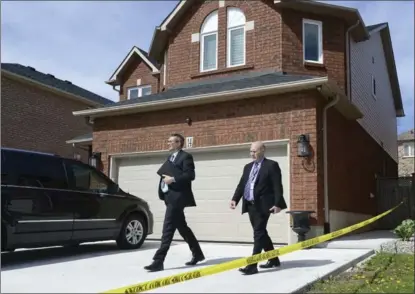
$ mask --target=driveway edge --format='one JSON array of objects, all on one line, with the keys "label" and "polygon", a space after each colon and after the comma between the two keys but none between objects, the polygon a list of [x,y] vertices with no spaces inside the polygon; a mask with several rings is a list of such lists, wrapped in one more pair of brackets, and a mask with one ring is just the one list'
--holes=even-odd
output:
[{"label": "driveway edge", "polygon": [[366,253],[354,259],[326,274],[322,276],[317,278],[312,282],[300,287],[290,293],[304,293],[310,289],[314,284],[322,280],[326,280],[329,276],[333,276],[338,275],[355,266],[361,262],[375,254],[375,250],[372,249]]}]

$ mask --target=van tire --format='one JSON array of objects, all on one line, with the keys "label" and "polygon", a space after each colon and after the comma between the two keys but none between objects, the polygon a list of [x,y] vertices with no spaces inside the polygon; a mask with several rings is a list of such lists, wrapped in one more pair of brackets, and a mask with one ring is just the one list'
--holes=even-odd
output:
[{"label": "van tire", "polygon": [[136,213],[128,215],[123,224],[120,232],[118,237],[116,241],[119,248],[128,250],[140,248],[144,242],[146,238],[148,230],[147,225],[142,215]]}]

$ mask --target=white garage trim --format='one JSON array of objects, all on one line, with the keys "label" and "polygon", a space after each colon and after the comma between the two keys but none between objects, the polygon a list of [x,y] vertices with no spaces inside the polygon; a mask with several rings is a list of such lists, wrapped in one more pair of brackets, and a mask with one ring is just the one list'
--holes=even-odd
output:
[{"label": "white garage trim", "polygon": [[[184,149],[187,152],[192,153],[203,152],[216,151],[227,150],[225,151],[232,150],[239,150],[244,148],[248,149],[252,142],[246,143],[233,144],[221,145],[209,146],[203,147],[199,147]],[[108,155],[112,158],[118,158],[135,156],[149,156],[166,155],[170,152],[167,150],[158,150],[154,151],[144,151],[121,153],[111,153]],[[289,152],[289,139],[281,139],[283,140],[262,141],[267,147],[280,146],[287,145],[287,152]]]},{"label": "white garage trim", "polygon": [[[220,218],[213,218],[212,226],[209,226],[210,222],[211,212],[217,204],[220,211],[225,203],[223,196],[227,194],[232,189],[236,176],[238,179],[242,173],[242,165],[239,170],[240,160],[244,161],[244,156],[241,152],[246,150],[246,163],[249,163],[249,147],[251,142],[247,143],[191,148],[187,149],[186,151],[195,155],[196,171],[196,175],[200,174],[198,166],[197,154],[203,158],[199,163],[204,165],[205,179],[209,179],[212,175],[218,185],[216,190],[208,191],[212,188],[206,186],[206,181],[193,184],[193,191],[199,189],[199,194],[195,195],[197,208],[189,208],[188,212],[189,224],[191,228],[196,226],[193,222],[197,220],[198,228],[215,228]],[[154,161],[155,157],[167,157],[169,151],[165,150],[159,150],[157,151],[137,152],[110,154],[110,168],[109,172],[111,179],[118,183],[118,173],[124,179],[120,186],[123,182],[129,189],[136,190],[137,196],[153,194],[150,187],[146,183],[151,180],[139,175],[149,174],[145,169],[154,169]],[[284,186],[284,197],[290,210],[290,183],[291,179],[290,150],[289,139],[284,140],[264,141],[267,150],[271,149],[268,154],[272,153],[278,160],[284,158],[282,167]],[[283,211],[281,216],[272,216],[270,221],[273,225],[268,228],[273,241],[277,243],[292,243],[292,232],[289,226],[289,216]],[[221,222],[229,225],[228,229],[237,228],[235,235],[241,238],[240,242],[252,242],[251,229],[247,227],[248,214],[240,215],[241,205],[238,205],[237,211],[231,215],[226,212],[220,212],[225,214],[221,217],[225,219],[229,217],[236,218],[228,223],[225,221]],[[149,197],[151,202],[150,207],[154,206],[155,221],[160,223],[161,219],[165,215],[161,215],[162,203],[157,197],[156,185],[154,188],[154,195],[157,199]],[[222,157],[229,164],[224,166],[230,173],[218,178],[217,173],[221,168],[218,169],[218,163],[214,155],[209,157],[210,153],[218,153],[218,157]],[[225,238],[231,239],[232,236],[225,233],[217,240],[213,237],[216,233],[206,232],[206,238],[200,237],[200,240],[206,241],[233,242]],[[220,152],[236,151],[241,154],[235,154],[235,158],[230,158]],[[136,185],[134,176],[128,178],[129,172],[134,172],[143,183],[138,180]],[[139,157],[145,162],[142,169],[135,168],[140,165]],[[282,225],[287,227],[285,232],[276,230]],[[199,212],[194,213],[192,209],[199,209]],[[210,207],[203,210],[206,204]],[[212,203],[210,200],[210,195],[212,195]],[[228,174],[229,181],[225,178]],[[276,235],[281,236],[277,239]]]}]

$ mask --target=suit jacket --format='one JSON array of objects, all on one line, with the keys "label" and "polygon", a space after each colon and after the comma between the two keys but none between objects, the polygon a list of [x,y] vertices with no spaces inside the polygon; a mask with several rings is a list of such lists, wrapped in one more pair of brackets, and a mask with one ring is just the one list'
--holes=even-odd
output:
[{"label": "suit jacket", "polygon": [[[254,204],[258,210],[264,213],[269,213],[269,210],[274,206],[276,206],[283,210],[287,208],[287,206],[283,196],[283,189],[281,175],[281,170],[277,162],[264,158],[256,179],[254,189]],[[238,204],[241,198],[243,199],[242,210],[242,214],[247,212],[247,204],[243,194],[244,194],[245,185],[249,179],[250,173],[254,163],[253,161],[244,167],[242,176],[236,189],[232,200]]]},{"label": "suit jacket", "polygon": [[[194,161],[192,155],[182,150],[180,150],[177,154],[172,165],[175,167],[174,174],[168,176],[174,176],[175,182],[169,185],[169,189],[167,193],[162,192],[160,184],[161,184],[162,178],[161,178],[158,186],[158,190],[159,198],[164,201],[168,204],[179,207],[189,207],[196,206],[196,204],[192,190],[192,182],[195,178],[195,168]],[[169,160],[170,156],[166,159]]]}]

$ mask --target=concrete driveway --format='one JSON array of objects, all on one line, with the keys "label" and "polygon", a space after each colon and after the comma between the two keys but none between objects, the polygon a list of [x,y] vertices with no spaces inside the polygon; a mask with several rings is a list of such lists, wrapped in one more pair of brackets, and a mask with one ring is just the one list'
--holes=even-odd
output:
[{"label": "concrete driveway", "polygon": [[[13,253],[2,253],[1,292],[5,293],[33,293],[37,292],[52,293],[96,293],[132,284],[187,271],[196,268],[184,266],[184,263],[190,259],[190,252],[186,244],[176,242],[170,249],[163,272],[148,273],[142,268],[149,263],[159,244],[155,241],[147,241],[140,250],[132,251],[119,251],[113,242],[86,244],[77,249],[53,248],[30,250],[20,250]],[[321,277],[336,271],[344,269],[362,260],[374,251],[369,249],[308,249],[281,256],[282,265],[280,269],[261,270],[259,274],[250,276],[243,276],[236,270],[230,271],[153,290],[158,293],[216,293],[292,293]],[[199,267],[215,264],[250,255],[252,246],[244,245],[229,245],[205,243],[201,244],[207,258]]]}]

